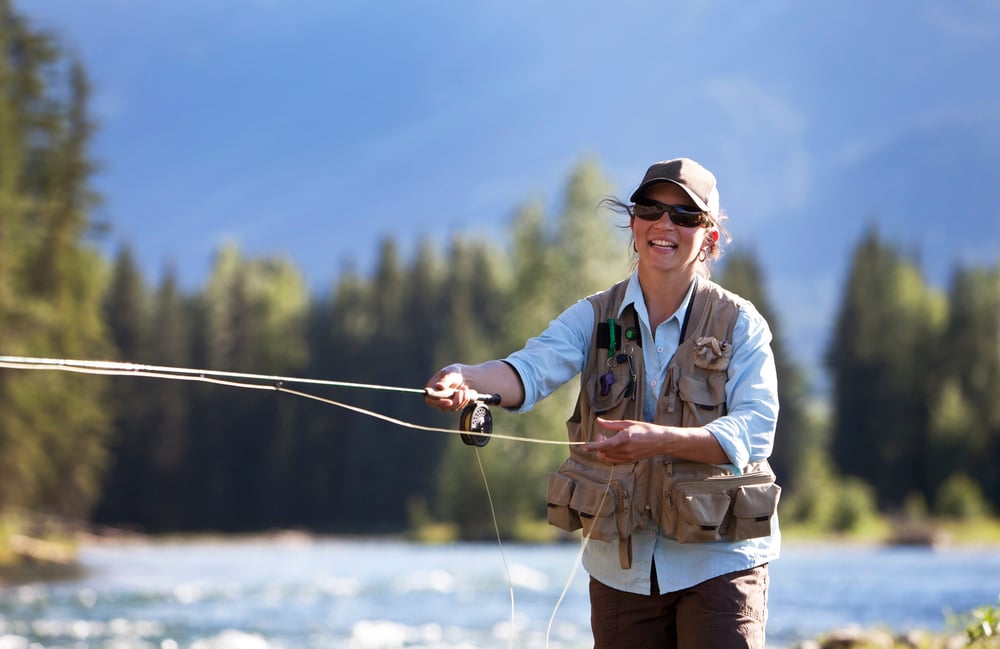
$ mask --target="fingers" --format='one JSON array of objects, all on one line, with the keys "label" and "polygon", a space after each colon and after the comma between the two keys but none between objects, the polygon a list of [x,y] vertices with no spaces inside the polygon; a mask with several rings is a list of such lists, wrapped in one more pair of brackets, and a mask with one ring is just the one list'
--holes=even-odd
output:
[{"label": "fingers", "polygon": [[441,370],[430,379],[425,387],[425,404],[445,412],[458,410],[464,407],[470,400],[468,389],[464,384],[464,376],[455,368],[450,366]]},{"label": "fingers", "polygon": [[596,417],[596,423],[607,430],[617,432],[623,430],[636,422],[629,420],[607,420],[600,417]]}]

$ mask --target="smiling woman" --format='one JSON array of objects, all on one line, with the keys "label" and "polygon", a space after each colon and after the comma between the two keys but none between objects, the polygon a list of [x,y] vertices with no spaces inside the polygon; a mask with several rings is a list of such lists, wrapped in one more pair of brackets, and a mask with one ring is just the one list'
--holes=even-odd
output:
[{"label": "smiling woman", "polygon": [[445,411],[467,408],[473,391],[502,394],[501,406],[524,413],[579,373],[580,389],[576,407],[567,424],[571,452],[558,471],[549,475],[547,501],[549,523],[569,532],[583,528],[583,565],[590,574],[591,625],[596,649],[626,646],[732,647],[764,648],[769,562],[779,556],[780,539],[776,511],[780,491],[767,461],[772,449],[777,411],[777,381],[769,327],[752,304],[708,280],[708,261],[719,257],[721,214],[715,176],[694,160],[679,158],[651,164],[628,204],[610,199],[628,215],[637,261],[631,276],[563,311],[541,334],[507,357],[473,365],[451,364],[429,378],[427,404]]}]

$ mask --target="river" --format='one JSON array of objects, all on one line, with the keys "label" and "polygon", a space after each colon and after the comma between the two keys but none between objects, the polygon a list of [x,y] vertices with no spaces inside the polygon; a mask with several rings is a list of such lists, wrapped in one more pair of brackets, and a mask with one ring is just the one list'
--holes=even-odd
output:
[{"label": "river", "polygon": [[[0,587],[0,649],[327,649],[474,649],[516,647],[520,649],[582,649],[591,646],[586,576],[580,569],[570,582],[579,549],[573,544],[474,544],[431,546],[391,540],[324,539],[288,535],[262,539],[186,541],[85,546],[81,554],[86,571],[81,578],[54,583]],[[1000,550],[991,549],[947,549],[786,544],[782,559],[772,564],[768,647],[780,648],[847,624],[903,630],[913,628],[945,629],[947,612],[963,612],[984,604],[996,604],[1000,589]],[[547,630],[561,593],[568,582],[570,587]]]}]

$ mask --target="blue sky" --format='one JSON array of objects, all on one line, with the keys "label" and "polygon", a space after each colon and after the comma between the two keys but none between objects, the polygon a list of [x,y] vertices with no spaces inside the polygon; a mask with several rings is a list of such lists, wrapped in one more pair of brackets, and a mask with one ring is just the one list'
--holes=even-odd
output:
[{"label": "blue sky", "polygon": [[[188,288],[201,285],[219,243],[234,239],[251,255],[280,254],[290,257],[317,290],[327,290],[346,263],[367,271],[383,236],[407,245],[425,239],[444,245],[456,232],[505,237],[512,211],[529,200],[557,201],[571,170],[586,157],[595,158],[621,195],[627,195],[652,161],[682,155],[699,159],[718,175],[736,246],[752,246],[762,258],[787,331],[814,355],[826,333],[849,251],[865,227],[864,214],[887,211],[897,222],[929,224],[899,233],[901,243],[924,249],[936,268],[948,267],[954,253],[985,261],[1000,257],[996,220],[960,253],[935,249],[942,206],[915,207],[881,191],[881,164],[908,195],[919,196],[940,172],[931,166],[911,172],[897,153],[950,142],[948,169],[956,159],[996,162],[1000,144],[1000,7],[995,0],[805,3],[790,0],[638,2],[501,2],[278,0],[21,0],[16,8],[81,56],[94,84],[93,111],[101,127],[93,148],[101,169],[94,181],[107,200],[97,215],[113,226],[106,250],[131,243],[151,281],[170,263]],[[962,186],[967,176],[943,179],[972,210],[993,209],[992,195]],[[980,181],[1000,186],[997,170],[988,164],[979,170]]]}]

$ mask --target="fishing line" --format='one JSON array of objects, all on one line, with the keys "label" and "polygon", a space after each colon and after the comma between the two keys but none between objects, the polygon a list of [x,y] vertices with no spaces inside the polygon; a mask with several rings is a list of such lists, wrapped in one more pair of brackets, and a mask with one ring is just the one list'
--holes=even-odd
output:
[{"label": "fishing line", "polygon": [[[549,620],[545,637],[545,648],[549,649],[551,632],[557,612],[569,590],[576,576],[582,561],[584,553],[589,542],[595,526],[592,524],[591,528],[583,537],[580,548],[571,572],[555,605]],[[603,511],[603,506],[608,495],[611,491],[611,487],[614,470],[614,464],[610,465],[609,476],[604,492],[596,510],[598,512]]]},{"label": "fishing line", "polygon": [[161,378],[181,378],[181,375],[208,376],[286,383],[312,384],[317,385],[424,394],[423,389],[319,379],[259,374],[142,364],[127,362],[11,356],[0,355],[0,367],[10,367],[20,369],[63,369],[70,371],[87,369],[96,370],[107,370],[110,375],[146,375],[154,373]]},{"label": "fishing line", "polygon": [[513,582],[511,574],[502,541],[495,509],[484,467],[478,447],[474,448],[478,465],[482,476],[496,536],[502,559],[507,581],[510,598],[511,610],[511,616],[509,638],[509,649],[513,649],[513,641],[515,629],[515,606]]},{"label": "fishing line", "polygon": [[[511,604],[509,647],[513,649],[515,626],[515,606],[513,582],[503,544],[492,496],[479,450],[491,438],[528,443],[569,446],[585,444],[580,442],[519,437],[492,432],[492,418],[485,404],[500,402],[496,395],[475,395],[481,402],[469,404],[461,415],[461,430],[421,425],[360,407],[284,386],[288,383],[387,391],[424,395],[429,391],[422,389],[331,380],[139,364],[126,362],[44,358],[0,355],[0,368],[31,370],[47,370],[109,376],[134,376],[206,383],[239,388],[279,392],[333,406],[384,421],[401,427],[428,432],[436,432],[461,435],[465,443],[474,446],[506,575]],[[551,614],[546,632],[545,645],[548,649],[552,627],[558,610],[575,578],[593,530],[592,526],[590,531],[584,535],[576,562]],[[602,510],[611,487],[613,464],[607,485],[597,510]]]},{"label": "fishing line", "polygon": [[569,446],[582,443],[565,440],[554,440],[507,435],[484,430],[482,435],[469,436],[468,431],[422,425],[314,394],[285,387],[284,383],[295,383],[399,392],[423,395],[427,394],[424,389],[306,378],[148,365],[122,362],[0,356],[0,368],[32,370],[46,370],[110,376],[131,376],[200,382],[239,388],[281,392],[351,411],[409,429],[431,432],[454,434],[479,440],[493,438],[526,443]]}]

